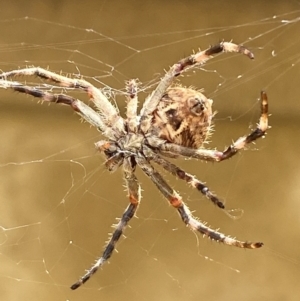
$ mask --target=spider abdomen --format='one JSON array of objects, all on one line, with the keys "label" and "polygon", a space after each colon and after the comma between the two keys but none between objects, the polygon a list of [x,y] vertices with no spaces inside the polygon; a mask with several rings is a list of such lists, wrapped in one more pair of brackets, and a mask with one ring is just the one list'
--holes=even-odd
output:
[{"label": "spider abdomen", "polygon": [[196,148],[200,148],[207,138],[211,128],[211,123],[213,115],[212,110],[212,100],[207,98],[199,91],[193,89],[176,86],[167,90],[167,91],[162,98],[154,114],[152,129],[157,136],[169,142],[187,147]]}]

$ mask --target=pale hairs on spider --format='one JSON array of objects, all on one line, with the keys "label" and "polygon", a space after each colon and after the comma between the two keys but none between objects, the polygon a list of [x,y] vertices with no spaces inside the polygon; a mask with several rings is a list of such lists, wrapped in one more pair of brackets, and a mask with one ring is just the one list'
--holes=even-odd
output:
[{"label": "pale hairs on spider", "polygon": [[[208,188],[204,183],[167,160],[165,157],[182,157],[193,158],[205,161],[220,162],[233,156],[248,144],[263,136],[268,128],[268,104],[266,92],[261,91],[261,113],[257,128],[249,134],[238,139],[223,151],[203,148],[203,144],[210,133],[212,121],[214,114],[212,110],[212,100],[207,98],[199,91],[173,84],[174,80],[185,71],[192,69],[203,64],[215,55],[224,52],[242,53],[252,60],[254,57],[253,53],[243,46],[228,42],[221,42],[216,45],[182,59],[173,65],[169,69],[161,79],[153,92],[147,97],[139,114],[137,110],[138,96],[138,85],[136,80],[130,80],[126,83],[127,105],[126,119],[120,116],[117,109],[104,94],[102,91],[83,79],[72,79],[38,67],[26,68],[0,73],[0,87],[31,95],[45,101],[68,105],[86,121],[97,128],[107,140],[102,140],[96,143],[96,148],[106,156],[105,165],[110,172],[122,166],[124,178],[128,193],[129,203],[105,247],[102,255],[82,277],[72,285],[71,289],[75,290],[83,284],[110,258],[115,247],[127,224],[135,214],[141,199],[141,188],[135,173],[137,165],[144,172],[168,201],[178,212],[183,222],[192,229],[197,231],[213,240],[241,248],[255,249],[263,246],[263,242],[244,242],[223,234],[208,227],[198,219],[194,217],[177,192],[171,188],[161,175],[153,167],[152,162],[158,164],[174,176],[185,181],[200,192],[221,209],[225,208],[221,199]],[[95,107],[95,110],[79,100],[65,94],[57,94],[11,80],[11,77],[24,76],[37,76],[44,80],[48,80],[58,86],[83,90],[87,92]]]}]

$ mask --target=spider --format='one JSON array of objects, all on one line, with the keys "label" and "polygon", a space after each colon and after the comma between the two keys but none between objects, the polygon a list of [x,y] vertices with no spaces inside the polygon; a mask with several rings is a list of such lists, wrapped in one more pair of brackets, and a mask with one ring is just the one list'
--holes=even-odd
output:
[{"label": "spider", "polygon": [[[213,240],[241,248],[255,249],[263,246],[263,242],[254,242],[240,241],[210,228],[194,217],[180,196],[153,167],[152,162],[157,164],[177,178],[185,181],[200,192],[221,209],[225,208],[221,199],[208,188],[204,183],[167,160],[166,158],[184,157],[216,162],[225,160],[233,156],[248,144],[263,136],[268,128],[268,104],[266,92],[261,91],[261,113],[257,128],[249,134],[238,139],[223,151],[208,149],[202,147],[210,133],[214,113],[212,111],[212,100],[207,98],[199,91],[173,84],[174,80],[185,71],[201,65],[214,56],[223,52],[230,52],[241,53],[253,60],[254,56],[246,47],[229,42],[221,42],[216,45],[193,54],[172,65],[159,82],[156,88],[146,99],[139,114],[137,113],[138,99],[138,82],[130,79],[126,84],[127,107],[126,118],[120,116],[117,109],[101,91],[90,83],[82,79],[72,79],[38,67],[31,67],[11,71],[0,74],[0,87],[7,88],[39,98],[45,101],[68,105],[86,121],[97,128],[107,140],[102,140],[95,143],[96,149],[103,153],[106,159],[105,166],[111,172],[122,166],[129,199],[129,203],[105,247],[102,255],[82,277],[70,287],[73,291],[86,282],[111,256],[127,224],[135,214],[141,200],[141,188],[135,173],[137,165],[146,174],[172,206],[177,210],[184,223],[192,229]],[[77,89],[87,92],[94,104],[95,110],[81,101],[66,94],[57,94],[9,80],[9,78],[23,75],[31,76],[35,75],[44,80],[48,80],[62,87]]]}]

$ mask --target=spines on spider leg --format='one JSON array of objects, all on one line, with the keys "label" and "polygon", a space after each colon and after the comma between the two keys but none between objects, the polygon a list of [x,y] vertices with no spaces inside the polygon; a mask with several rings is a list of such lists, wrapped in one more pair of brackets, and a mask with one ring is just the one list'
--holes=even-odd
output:
[{"label": "spines on spider leg", "polygon": [[39,67],[31,67],[22,69],[14,70],[0,74],[0,79],[4,82],[8,82],[7,79],[11,77],[22,76],[36,76],[44,80],[48,80],[62,87],[65,87],[79,89],[86,91],[91,97],[101,116],[106,126],[112,126],[120,133],[118,134],[124,133],[124,121],[119,115],[117,110],[104,94],[97,88],[90,83],[82,79],[75,78],[75,79],[64,76]]},{"label": "spines on spider leg", "polygon": [[97,88],[90,84],[85,90],[86,90],[98,111],[105,123],[106,124],[114,129],[119,136],[125,133],[124,122],[123,118],[119,115],[118,111],[101,91],[101,90]]},{"label": "spines on spider leg", "polygon": [[144,134],[146,134],[151,126],[151,121],[153,117],[152,115],[153,113],[157,107],[162,97],[168,88],[172,83],[174,79],[176,73],[172,70],[176,68],[175,64],[164,76],[161,80],[156,88],[146,99],[141,110],[140,126],[139,126],[141,130]]},{"label": "spines on spider leg", "polygon": [[241,248],[254,249],[259,248],[263,246],[263,242],[243,242],[230,237],[223,234],[208,227],[194,217],[192,215],[190,211],[187,206],[183,203],[181,203],[183,204],[179,207],[177,209],[181,217],[185,224],[186,224],[192,229],[197,231],[213,240],[218,241],[216,242],[221,242],[228,245],[237,247]]},{"label": "spines on spider leg", "polygon": [[58,74],[56,74],[47,70],[43,70],[42,68],[38,67],[31,67],[27,68],[19,69],[1,73],[0,76],[1,79],[5,79],[5,80],[12,77],[23,76],[37,76],[43,79],[46,79],[51,81],[55,83],[61,83],[63,78],[63,76]]},{"label": "spines on spider leg", "polygon": [[140,126],[141,131],[145,133],[150,129],[151,123],[152,115],[166,91],[170,86],[176,77],[183,73],[185,71],[194,66],[203,64],[212,57],[216,54],[223,52],[234,52],[241,53],[252,59],[254,58],[253,53],[243,46],[239,45],[229,42],[222,42],[214,46],[210,47],[204,51],[200,51],[181,60],[174,64],[170,68],[162,78],[156,88],[153,92],[146,100],[141,111]]},{"label": "spines on spider leg", "polygon": [[268,101],[266,92],[262,91],[261,94],[261,113],[260,117],[259,122],[256,129],[252,131],[249,135],[242,137],[238,139],[231,145],[223,151],[204,149],[203,148],[195,149],[172,143],[159,143],[158,147],[161,153],[176,155],[180,155],[185,157],[194,158],[207,161],[213,161],[217,162],[225,160],[233,156],[245,147],[246,145],[251,143],[264,136],[268,128]]},{"label": "spines on spider leg", "polygon": [[91,108],[84,103],[68,95],[62,94],[54,94],[38,89],[23,85],[21,83],[15,82],[4,81],[0,80],[0,87],[2,86],[6,88],[9,88],[17,92],[27,94],[46,102],[50,102],[60,104],[68,105],[79,115],[86,121],[100,130],[106,137],[111,138],[115,138],[115,134],[112,129],[106,126],[103,121],[101,117]]},{"label": "spines on spider leg", "polygon": [[256,129],[252,131],[249,135],[242,137],[237,140],[224,151],[219,154],[219,161],[225,160],[231,157],[236,154],[239,150],[243,149],[246,145],[251,143],[260,138],[264,136],[268,128],[268,100],[267,95],[265,91],[261,91],[260,102],[261,113],[260,117],[259,122]]},{"label": "spines on spider leg", "polygon": [[218,196],[211,192],[209,188],[205,184],[201,182],[193,176],[184,172],[183,170],[180,170],[179,173],[178,172],[180,178],[185,178],[185,179],[191,186],[195,188],[208,198],[209,200],[217,206],[222,209],[225,209],[225,205],[224,204],[218,197]]},{"label": "spines on spider leg", "polygon": [[206,226],[201,222],[194,218],[191,213],[187,206],[185,205],[180,196],[176,191],[172,189],[162,177],[145,159],[141,157],[137,157],[137,163],[145,173],[153,182],[173,207],[177,209],[184,223],[194,230],[196,230],[212,239],[225,244],[243,248],[255,249],[256,248],[262,247],[263,243],[259,242],[242,242],[235,239],[227,236]]},{"label": "spines on spider leg", "polygon": [[185,181],[204,195],[213,203],[217,206],[222,209],[226,208],[225,207],[224,203],[216,196],[218,195],[213,194],[207,186],[192,175],[186,172],[174,164],[155,153],[149,148],[145,146],[144,147],[144,153],[146,150],[146,157],[151,159],[152,160],[156,163],[160,165],[166,170],[172,174],[180,179]]},{"label": "spines on spider leg", "polygon": [[139,204],[141,196],[141,191],[140,186],[136,177],[134,174],[135,164],[132,164],[128,157],[125,161],[124,159],[123,167],[124,177],[126,184],[130,204],[126,209],[118,223],[114,227],[115,229],[110,237],[102,255],[91,268],[87,272],[84,276],[83,276],[75,283],[71,287],[72,291],[76,289],[90,279],[91,276],[98,271],[98,270],[111,256],[115,248],[116,244],[119,240],[124,231],[124,230],[128,223],[132,218],[134,216]]},{"label": "spines on spider leg", "polygon": [[210,161],[214,162],[219,161],[219,158],[221,154],[222,156],[222,152],[216,150],[212,150],[203,148],[200,148],[196,149],[172,143],[168,143],[164,142],[166,143],[161,143],[157,146],[162,154],[166,153],[168,156],[168,154],[176,156],[181,156],[189,158],[193,158],[206,161]]},{"label": "spines on spider leg", "polygon": [[137,206],[139,205],[141,198],[141,188],[136,176],[135,176],[134,172],[136,167],[136,162],[130,158],[125,158],[123,164],[123,170],[124,178],[127,190],[130,203],[134,204]]},{"label": "spines on spider leg", "polygon": [[83,276],[76,282],[70,287],[73,291],[79,287],[87,281],[89,280],[92,275],[96,273],[101,266],[110,258],[115,248],[115,246],[118,241],[123,233],[124,230],[128,222],[134,215],[136,211],[138,205],[136,204],[131,203],[127,208],[119,222],[116,224],[115,229],[106,246],[102,255],[91,268],[87,271],[85,275]]},{"label": "spines on spider leg", "polygon": [[176,76],[180,75],[183,71],[195,65],[203,64],[213,57],[215,55],[224,52],[231,52],[240,53],[246,55],[249,59],[254,59],[254,54],[244,46],[235,44],[231,42],[221,42],[218,44],[210,47],[202,51],[198,51],[198,52],[187,57],[179,61],[178,66],[178,68]]},{"label": "spines on spider leg", "polygon": [[185,68],[196,64],[202,64],[213,57],[215,55],[224,52],[231,52],[240,53],[246,55],[249,59],[254,59],[254,54],[244,46],[235,44],[231,42],[219,42],[221,43],[212,46],[205,50],[197,52],[197,53],[182,61],[182,65],[183,64]]},{"label": "spines on spider leg", "polygon": [[137,131],[138,121],[137,116],[138,98],[137,93],[138,95],[138,83],[136,80],[132,79],[126,82],[127,102],[127,111],[126,111],[128,130],[131,132],[136,133]]},{"label": "spines on spider leg", "polygon": [[222,42],[214,46],[212,46],[206,50],[205,49],[205,54],[209,56],[220,53],[221,52],[231,52],[240,53],[245,55],[251,59],[254,59],[254,54],[248,49],[242,45],[238,45],[234,43],[230,42]]}]

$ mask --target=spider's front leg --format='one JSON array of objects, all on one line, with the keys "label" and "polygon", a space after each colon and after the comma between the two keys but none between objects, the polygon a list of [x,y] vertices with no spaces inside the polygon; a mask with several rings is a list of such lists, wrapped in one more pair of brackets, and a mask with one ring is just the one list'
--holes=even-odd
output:
[{"label": "spider's front leg", "polygon": [[110,238],[106,246],[102,255],[88,271],[75,283],[71,287],[72,291],[76,289],[86,282],[93,274],[97,272],[100,267],[110,258],[115,248],[116,243],[118,242],[125,228],[130,220],[134,216],[140,202],[141,196],[141,191],[140,186],[136,177],[134,173],[135,166],[132,166],[132,163],[129,158],[125,158],[123,164],[124,177],[128,193],[129,201],[130,203],[123,214],[119,222],[115,225],[115,229]]},{"label": "spider's front leg", "polygon": [[152,115],[167,90],[172,84],[175,78],[182,74],[184,72],[196,66],[202,65],[219,53],[234,52],[243,54],[252,60],[254,58],[254,54],[244,46],[235,44],[231,42],[221,42],[216,45],[210,47],[205,50],[200,51],[185,58],[179,61],[172,66],[166,73],[160,81],[158,85],[151,95],[147,98],[145,102],[141,111],[140,128],[143,133],[147,132],[151,126]]},{"label": "spider's front leg", "polygon": [[0,73],[0,88],[11,88],[16,91],[29,94],[35,97],[39,97],[46,101],[57,102],[46,98],[51,96],[62,96],[62,94],[53,94],[31,87],[22,84],[17,82],[12,82],[7,79],[19,76],[36,76],[44,80],[48,80],[62,87],[78,89],[87,92],[97,109],[98,114],[101,116],[102,122],[106,127],[113,127],[115,132],[118,136],[124,133],[124,120],[119,115],[118,111],[100,89],[96,88],[90,83],[82,79],[73,79],[50,71],[39,67],[34,67],[28,68],[14,70],[7,72]]},{"label": "spider's front leg", "polygon": [[33,97],[38,98],[45,102],[61,104],[68,105],[79,115],[86,121],[103,133],[105,137],[113,139],[116,137],[116,132],[112,128],[107,125],[101,115],[94,110],[83,102],[75,98],[65,94],[54,94],[37,88],[24,85],[18,82],[11,81],[7,81],[0,79],[0,88],[9,88],[17,92],[33,96]]}]

